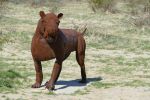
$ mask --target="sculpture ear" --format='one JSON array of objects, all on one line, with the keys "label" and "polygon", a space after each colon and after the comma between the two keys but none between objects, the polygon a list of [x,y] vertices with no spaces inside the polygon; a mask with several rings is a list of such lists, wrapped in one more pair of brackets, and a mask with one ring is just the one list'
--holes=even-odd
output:
[{"label": "sculpture ear", "polygon": [[46,16],[44,11],[40,11],[39,14],[41,18],[44,18]]},{"label": "sculpture ear", "polygon": [[59,20],[60,19],[63,17],[63,13],[59,13],[57,16]]}]

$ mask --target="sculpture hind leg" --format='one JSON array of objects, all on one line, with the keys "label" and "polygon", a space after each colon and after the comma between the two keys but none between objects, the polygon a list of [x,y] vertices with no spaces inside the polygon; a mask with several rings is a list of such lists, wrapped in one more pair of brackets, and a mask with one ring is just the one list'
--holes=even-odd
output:
[{"label": "sculpture hind leg", "polygon": [[85,55],[85,50],[86,46],[85,41],[83,38],[84,37],[79,37],[78,39],[78,43],[76,53],[76,59],[79,65],[80,65],[81,71],[81,78],[82,78],[80,82],[81,83],[86,83],[86,74],[84,61]]}]

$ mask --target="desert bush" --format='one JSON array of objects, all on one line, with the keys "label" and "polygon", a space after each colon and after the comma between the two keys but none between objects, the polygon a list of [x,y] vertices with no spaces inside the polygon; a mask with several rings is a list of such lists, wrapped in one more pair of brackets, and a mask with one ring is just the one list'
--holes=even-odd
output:
[{"label": "desert bush", "polygon": [[150,26],[150,0],[125,0],[125,1],[127,4],[129,8],[129,11],[132,17],[131,16],[131,20],[135,26],[140,27],[146,26]]},{"label": "desert bush", "polygon": [[33,7],[37,7],[44,6],[49,7],[50,11],[53,12],[57,12],[62,5],[62,1],[61,3],[60,0],[31,0],[31,6]]},{"label": "desert bush", "polygon": [[7,8],[5,4],[7,2],[5,1],[9,1],[7,0],[0,0],[0,18],[1,18]]},{"label": "desert bush", "polygon": [[0,0],[0,5],[1,5],[5,2],[9,0]]},{"label": "desert bush", "polygon": [[16,4],[21,4],[31,1],[29,0],[6,0],[9,2]]},{"label": "desert bush", "polygon": [[131,13],[131,14],[135,15],[143,13],[150,13],[150,0],[125,0],[125,1],[128,5],[130,9]]},{"label": "desert bush", "polygon": [[34,6],[56,6],[54,5],[59,4],[60,0],[30,0],[33,7]]},{"label": "desert bush", "polygon": [[44,6],[52,6],[59,3],[61,0],[3,0],[1,1],[6,1],[16,4],[27,4],[35,7]]},{"label": "desert bush", "polygon": [[150,25],[150,15],[146,14],[142,15],[132,16],[130,20],[131,20],[132,23],[136,26],[140,28],[141,27],[149,27]]},{"label": "desert bush", "polygon": [[93,11],[96,12],[97,9],[100,9],[105,12],[107,11],[114,12],[114,8],[116,4],[116,1],[115,3],[116,0],[88,0],[89,3]]},{"label": "desert bush", "polygon": [[[117,11],[116,6],[118,3],[124,3],[129,8],[128,10],[131,14],[135,15],[139,13],[150,13],[150,0],[88,0],[88,2],[92,10],[95,12],[99,9],[100,9],[105,12],[108,11],[113,12]],[[120,8],[119,10],[121,10]]]}]

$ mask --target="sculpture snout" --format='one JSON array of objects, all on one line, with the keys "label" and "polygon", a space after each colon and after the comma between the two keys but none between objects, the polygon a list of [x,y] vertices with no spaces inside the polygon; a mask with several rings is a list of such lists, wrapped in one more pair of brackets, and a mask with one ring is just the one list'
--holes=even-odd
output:
[{"label": "sculpture snout", "polygon": [[48,43],[53,43],[55,39],[51,37],[47,37],[46,39]]}]

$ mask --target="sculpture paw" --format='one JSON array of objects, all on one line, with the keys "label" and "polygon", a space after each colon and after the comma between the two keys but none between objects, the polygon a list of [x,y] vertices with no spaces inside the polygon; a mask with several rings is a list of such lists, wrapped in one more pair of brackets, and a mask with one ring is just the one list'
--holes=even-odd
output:
[{"label": "sculpture paw", "polygon": [[50,91],[55,89],[55,86],[52,84],[48,82],[45,83],[46,88]]},{"label": "sculpture paw", "polygon": [[33,88],[40,88],[41,86],[41,84],[40,83],[36,83],[31,86]]}]

